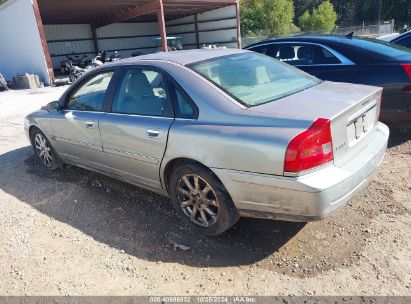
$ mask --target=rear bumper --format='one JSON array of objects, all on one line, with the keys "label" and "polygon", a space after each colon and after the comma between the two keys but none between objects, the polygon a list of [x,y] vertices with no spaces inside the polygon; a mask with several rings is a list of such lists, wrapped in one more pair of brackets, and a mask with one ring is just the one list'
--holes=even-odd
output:
[{"label": "rear bumper", "polygon": [[297,178],[279,176],[275,176],[221,169],[213,169],[225,186],[242,216],[294,221],[310,221],[322,219],[347,203],[372,180],[373,175],[384,157],[389,135],[389,127],[379,122],[377,128],[369,145],[348,162],[341,167],[329,166],[315,172]]}]

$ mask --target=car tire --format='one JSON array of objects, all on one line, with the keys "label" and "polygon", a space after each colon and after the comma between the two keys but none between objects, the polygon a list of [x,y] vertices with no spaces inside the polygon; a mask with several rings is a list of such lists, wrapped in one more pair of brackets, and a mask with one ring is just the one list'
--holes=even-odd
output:
[{"label": "car tire", "polygon": [[54,150],[46,136],[39,129],[35,128],[30,135],[31,143],[34,151],[36,155],[42,164],[48,169],[52,171],[59,168],[59,164],[58,160],[57,155]]},{"label": "car tire", "polygon": [[188,162],[175,168],[171,176],[169,184],[169,191],[172,203],[180,216],[193,230],[207,236],[216,236],[226,231],[238,221],[239,215],[235,206],[230,196],[224,186],[214,173],[208,169],[194,162]]}]

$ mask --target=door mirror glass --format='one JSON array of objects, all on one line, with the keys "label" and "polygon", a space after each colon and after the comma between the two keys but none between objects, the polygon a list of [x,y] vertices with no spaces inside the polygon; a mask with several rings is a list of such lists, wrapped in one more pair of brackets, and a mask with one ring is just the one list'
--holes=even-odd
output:
[{"label": "door mirror glass", "polygon": [[58,111],[60,110],[61,106],[58,101],[53,101],[49,103],[45,106],[43,108],[49,112],[53,112]]}]

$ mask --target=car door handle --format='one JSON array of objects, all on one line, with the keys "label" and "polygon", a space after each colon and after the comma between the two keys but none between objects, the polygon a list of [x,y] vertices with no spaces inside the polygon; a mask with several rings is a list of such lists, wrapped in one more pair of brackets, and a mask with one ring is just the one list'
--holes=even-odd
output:
[{"label": "car door handle", "polygon": [[85,122],[85,127],[88,128],[94,128],[94,122],[87,121],[89,122]]},{"label": "car door handle", "polygon": [[152,138],[158,138],[160,134],[160,131],[158,130],[147,129],[146,134],[147,132],[147,137]]}]

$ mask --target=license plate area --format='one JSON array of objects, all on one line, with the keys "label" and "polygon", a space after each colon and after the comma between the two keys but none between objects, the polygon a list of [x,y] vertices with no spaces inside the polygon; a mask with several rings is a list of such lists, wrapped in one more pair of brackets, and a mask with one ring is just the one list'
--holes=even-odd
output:
[{"label": "license plate area", "polygon": [[350,118],[347,124],[347,131],[349,146],[352,147],[368,134],[370,130],[374,128],[376,121],[377,110],[377,106],[374,106],[359,114],[357,113]]}]

